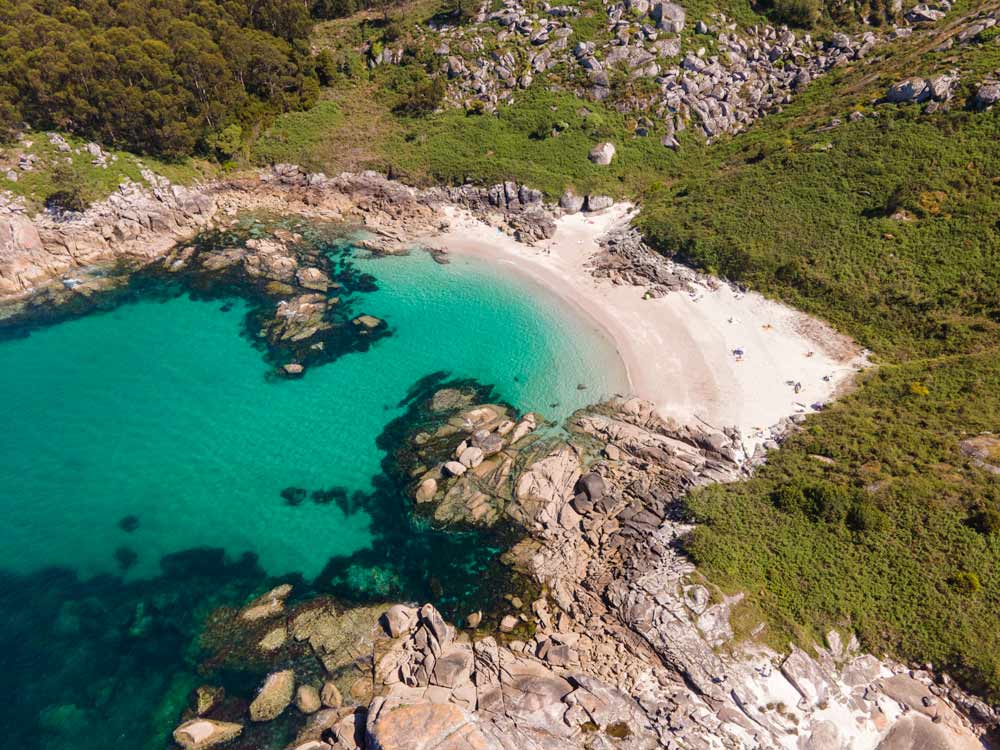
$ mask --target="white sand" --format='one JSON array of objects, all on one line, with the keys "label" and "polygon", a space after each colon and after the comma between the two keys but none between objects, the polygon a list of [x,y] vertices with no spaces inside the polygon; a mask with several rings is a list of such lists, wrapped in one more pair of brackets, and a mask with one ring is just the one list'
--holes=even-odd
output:
[{"label": "white sand", "polygon": [[[654,402],[660,414],[686,422],[697,418],[717,427],[736,425],[743,433],[748,449],[766,436],[765,431],[785,416],[812,411],[811,404],[827,402],[864,362],[858,349],[819,321],[753,293],[740,295],[725,284],[714,290],[698,285],[694,294],[678,291],[660,299],[643,300],[645,287],[613,285],[608,279],[595,279],[584,266],[600,249],[596,241],[612,227],[628,220],[630,206],[621,203],[599,215],[576,214],[559,219],[553,239],[533,246],[523,244],[459,210],[449,208],[450,231],[423,240],[424,244],[456,254],[467,254],[508,264],[517,272],[527,275],[604,328],[616,344],[627,371],[633,394]],[[737,347],[745,351],[741,361],[732,353]],[[787,381],[802,383],[798,395]]]}]

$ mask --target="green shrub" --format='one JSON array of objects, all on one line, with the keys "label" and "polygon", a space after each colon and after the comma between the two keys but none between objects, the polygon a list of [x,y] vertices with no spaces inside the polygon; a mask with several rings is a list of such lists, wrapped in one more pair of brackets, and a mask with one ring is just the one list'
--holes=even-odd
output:
[{"label": "green shrub", "polygon": [[446,91],[445,81],[439,77],[434,78],[426,78],[415,83],[395,108],[396,113],[410,116],[419,117],[431,114],[439,108],[443,103]]},{"label": "green shrub", "polygon": [[808,28],[813,27],[819,19],[821,8],[818,0],[775,0],[771,14],[778,21],[797,27]]},{"label": "green shrub", "polygon": [[48,210],[82,212],[87,208],[88,202],[86,196],[86,179],[77,166],[60,162],[54,169],[53,183],[58,187],[45,198],[45,205]]},{"label": "green shrub", "polygon": [[817,522],[821,521],[836,524],[844,522],[851,504],[851,490],[842,486],[823,481],[804,484],[795,482],[781,485],[772,494],[772,501],[776,507],[787,513],[803,513],[811,520]]},{"label": "green shrub", "polygon": [[981,44],[984,44],[995,41],[1000,35],[1000,28],[993,26],[979,32],[976,37],[976,41]]},{"label": "green shrub", "polygon": [[847,514],[846,523],[849,528],[856,532],[876,534],[885,531],[889,525],[888,516],[868,500],[860,499],[853,504]]},{"label": "green shrub", "polygon": [[976,530],[985,535],[1000,535],[1000,510],[993,508],[987,508],[977,512],[972,519],[972,525]]},{"label": "green shrub", "polygon": [[956,574],[951,578],[949,582],[952,588],[958,593],[964,595],[971,595],[980,591],[981,585],[979,578],[975,573],[964,571]]}]

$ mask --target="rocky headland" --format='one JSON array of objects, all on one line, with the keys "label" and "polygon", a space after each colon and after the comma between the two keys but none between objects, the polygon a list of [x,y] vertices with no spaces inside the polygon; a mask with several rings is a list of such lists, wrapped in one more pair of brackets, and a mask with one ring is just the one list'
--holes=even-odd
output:
[{"label": "rocky headland", "polygon": [[496,613],[469,612],[462,623],[448,624],[430,603],[346,609],[327,599],[286,605],[291,587],[276,588],[224,618],[227,648],[273,665],[252,701],[210,699],[219,690],[201,687],[173,737],[183,748],[253,747],[265,723],[282,720],[296,750],[531,748],[882,748],[979,748],[978,732],[997,719],[993,711],[939,674],[864,654],[853,638],[832,630],[823,644],[782,655],[758,645],[744,645],[734,633],[730,615],[741,597],[725,596],[700,578],[681,550],[686,526],[677,500],[701,483],[738,480],[751,469],[734,435],[667,422],[656,416],[651,404],[637,399],[617,400],[573,415],[563,436],[539,434],[537,414],[519,415],[503,404],[474,402],[475,393],[447,387],[434,393],[423,407],[434,419],[414,428],[398,452],[401,469],[412,477],[411,494],[418,508],[443,523],[483,525],[513,521],[524,535],[506,554],[507,561],[539,586],[529,601],[509,593]]}]

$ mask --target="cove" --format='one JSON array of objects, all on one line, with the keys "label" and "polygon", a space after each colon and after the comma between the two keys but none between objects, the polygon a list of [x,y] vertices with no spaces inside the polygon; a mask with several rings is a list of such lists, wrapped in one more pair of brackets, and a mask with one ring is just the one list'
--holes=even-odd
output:
[{"label": "cove", "polygon": [[442,267],[421,251],[395,258],[353,257],[358,269],[375,277],[378,289],[362,294],[363,310],[388,322],[389,333],[363,352],[346,354],[293,380],[272,378],[273,368],[241,333],[247,306],[242,300],[197,301],[187,296],[143,299],[0,342],[0,374],[4,396],[0,410],[0,504],[5,520],[0,547],[0,602],[5,607],[4,642],[15,645],[0,661],[10,680],[25,687],[1,712],[7,736],[25,746],[130,748],[158,746],[197,679],[192,642],[211,606],[239,603],[274,579],[291,580],[311,591],[460,600],[498,553],[472,533],[428,530],[384,474],[386,431],[406,425],[407,395],[421,381],[450,378],[492,385],[494,397],[559,423],[574,410],[625,389],[625,375],[611,343],[579,317],[502,268],[463,256]]},{"label": "cove", "polygon": [[[385,424],[402,413],[399,402],[413,382],[436,370],[494,385],[500,399],[555,421],[623,388],[610,345],[585,322],[567,314],[525,284],[479,261],[461,257],[441,267],[423,253],[355,262],[378,279],[379,290],[365,296],[364,309],[388,321],[391,334],[364,353],[345,356],[294,381],[267,379],[267,365],[239,334],[244,305],[192,301],[188,297],[136,303],[34,332],[30,337],[0,344],[0,369],[5,396],[0,416],[7,428],[0,435],[0,485],[7,488],[2,508],[7,522],[0,566],[22,574],[52,564],[69,566],[86,575],[119,571],[114,551],[124,544],[139,554],[129,576],[155,574],[161,555],[199,546],[221,547],[234,554],[253,550],[270,574],[298,571],[309,578],[320,571],[328,551],[351,552],[372,541],[364,513],[346,514],[336,505],[306,501],[294,506],[280,496],[284,488],[370,490],[382,456],[374,441]],[[137,528],[127,532],[118,522],[131,515]]]}]

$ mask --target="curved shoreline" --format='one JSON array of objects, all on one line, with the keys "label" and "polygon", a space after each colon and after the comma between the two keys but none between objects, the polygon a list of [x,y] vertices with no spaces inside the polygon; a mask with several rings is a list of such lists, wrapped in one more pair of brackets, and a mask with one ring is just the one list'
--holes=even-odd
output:
[{"label": "curved shoreline", "polygon": [[695,420],[717,427],[737,426],[749,450],[770,437],[770,430],[785,418],[813,410],[811,405],[828,403],[865,363],[860,350],[820,321],[754,293],[739,293],[727,285],[692,284],[689,292],[672,292],[658,299],[645,299],[646,288],[595,277],[587,267],[601,250],[599,240],[610,231],[628,224],[632,206],[619,204],[601,214],[574,214],[558,218],[554,237],[531,247],[483,223],[468,212],[451,206],[444,210],[450,222],[447,232],[426,235],[419,240],[438,251],[480,258],[509,267],[517,274],[529,278],[600,327],[614,343],[634,395],[653,401],[660,416],[686,423]]}]

